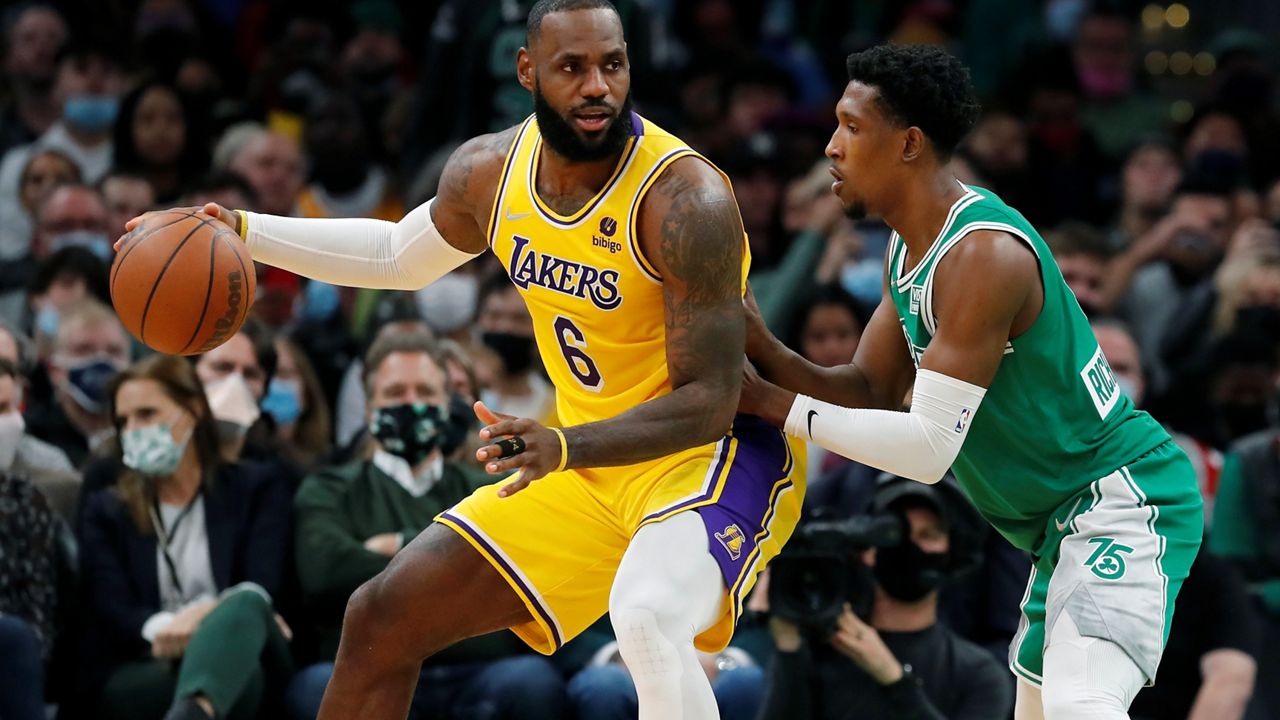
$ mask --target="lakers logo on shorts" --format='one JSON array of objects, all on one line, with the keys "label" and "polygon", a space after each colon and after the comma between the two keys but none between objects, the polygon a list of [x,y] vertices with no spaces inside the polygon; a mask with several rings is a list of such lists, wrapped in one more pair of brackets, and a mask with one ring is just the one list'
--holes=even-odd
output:
[{"label": "lakers logo on shorts", "polygon": [[1123,576],[1125,571],[1125,564],[1122,554],[1132,553],[1134,548],[1118,543],[1112,538],[1094,538],[1087,541],[1091,544],[1097,544],[1098,548],[1089,557],[1084,564],[1098,577],[1107,580],[1116,580]]},{"label": "lakers logo on shorts", "polygon": [[717,532],[714,534],[717,539],[730,555],[731,560],[735,561],[740,558],[745,539],[737,524],[732,524],[724,528],[724,532]]}]

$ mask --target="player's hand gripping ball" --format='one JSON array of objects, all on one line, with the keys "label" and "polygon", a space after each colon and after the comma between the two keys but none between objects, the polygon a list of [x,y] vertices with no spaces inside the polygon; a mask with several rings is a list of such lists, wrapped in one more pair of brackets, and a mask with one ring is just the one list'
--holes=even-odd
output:
[{"label": "player's hand gripping ball", "polygon": [[112,302],[124,326],[140,341],[159,352],[182,355],[196,355],[210,351],[234,335],[246,319],[256,293],[256,270],[244,242],[226,221],[216,206],[171,209],[147,213],[130,221],[125,228],[130,231],[116,242],[117,254],[110,270],[109,283]]},{"label": "player's hand gripping ball", "polygon": [[493,412],[480,401],[474,404],[474,412],[485,426],[480,431],[480,439],[492,442],[476,451],[476,459],[485,463],[485,471],[492,475],[504,475],[513,470],[520,470],[513,480],[498,490],[499,497],[508,497],[560,467],[562,448],[558,434],[533,420]]}]

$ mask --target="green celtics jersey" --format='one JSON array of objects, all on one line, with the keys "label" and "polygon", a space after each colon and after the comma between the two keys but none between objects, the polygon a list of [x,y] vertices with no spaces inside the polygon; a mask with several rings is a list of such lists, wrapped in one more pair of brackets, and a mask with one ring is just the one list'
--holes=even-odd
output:
[{"label": "green celtics jersey", "polygon": [[[917,264],[908,270],[906,243],[894,232],[888,247],[889,290],[917,368],[938,326],[933,307],[933,280],[939,261],[969,233],[979,230],[1003,231],[1026,242],[1038,257],[1044,295],[1043,309],[1029,330],[1006,345],[1002,362],[971,424],[969,434],[952,469],[958,481],[982,514],[1017,547],[1032,551],[1043,536],[1052,512],[1066,499],[1170,439],[1162,427],[1121,393],[1087,321],[1044,241],[1024,217],[988,190],[966,186],[964,194],[952,207],[940,234]],[[973,277],[969,282],[984,283],[985,278]]]}]

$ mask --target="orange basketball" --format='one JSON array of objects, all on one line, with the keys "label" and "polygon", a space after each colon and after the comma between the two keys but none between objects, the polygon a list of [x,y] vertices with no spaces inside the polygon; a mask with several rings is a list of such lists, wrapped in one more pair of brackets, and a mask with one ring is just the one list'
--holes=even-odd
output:
[{"label": "orange basketball", "polygon": [[244,322],[255,295],[256,283],[254,264],[244,243],[228,226],[196,210],[173,210],[153,214],[126,236],[110,270],[110,290],[113,304],[125,327],[144,344],[162,353],[185,355],[204,354],[232,337]]}]

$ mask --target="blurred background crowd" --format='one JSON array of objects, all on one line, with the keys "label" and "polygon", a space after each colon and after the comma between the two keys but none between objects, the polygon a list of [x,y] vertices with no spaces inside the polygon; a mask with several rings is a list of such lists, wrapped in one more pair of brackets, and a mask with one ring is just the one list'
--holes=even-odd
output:
[{"label": "blurred background crowd", "polygon": [[[5,4],[2,17],[3,73],[0,89],[0,718],[313,717],[330,672],[346,599],[436,515],[488,480],[474,463],[473,403],[555,424],[554,391],[539,367],[529,312],[492,257],[480,259],[416,293],[340,288],[261,266],[252,318],[228,343],[192,361],[151,354],[126,333],[110,307],[108,269],[126,220],[149,209],[207,203],[304,217],[398,217],[433,196],[445,158],[465,138],[514,125],[533,110],[513,71],[531,0],[70,0]],[[1268,1],[1159,3],[1054,0],[615,0],[627,34],[636,109],[703,152],[731,176],[754,254],[751,281],[770,328],[814,363],[848,363],[881,290],[887,227],[846,218],[831,194],[823,155],[849,52],[881,42],[942,44],[968,63],[985,112],[953,160],[961,180],[995,190],[1040,229],[1095,330],[1121,389],[1168,427],[1195,463],[1205,501],[1207,543],[1183,591],[1157,685],[1137,697],[1134,718],[1280,718],[1280,122],[1275,93],[1280,6]],[[810,454],[810,517],[898,516],[911,544],[872,551],[850,542],[850,598],[876,642],[850,641],[845,610],[836,626],[799,626],[771,612],[763,581],[732,647],[704,660],[725,718],[999,718],[1011,715],[1013,678],[1002,666],[1018,625],[1029,560],[983,528],[956,493],[903,483],[815,448]],[[414,700],[413,718],[635,718],[635,693],[603,621],[551,658],[532,654],[508,632],[472,639],[426,662]],[[917,682],[905,688],[893,666],[911,666]]]}]

